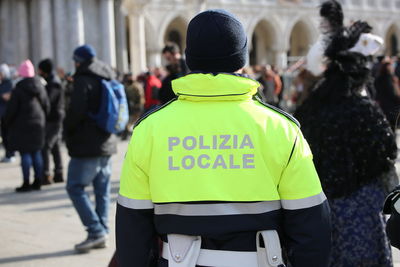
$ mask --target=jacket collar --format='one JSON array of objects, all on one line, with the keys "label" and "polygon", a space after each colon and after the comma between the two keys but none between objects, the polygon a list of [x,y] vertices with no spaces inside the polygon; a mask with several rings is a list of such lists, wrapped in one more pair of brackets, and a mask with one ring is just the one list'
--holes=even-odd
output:
[{"label": "jacket collar", "polygon": [[257,93],[257,89],[260,85],[258,82],[242,75],[226,73],[219,73],[215,74],[207,73],[192,73],[178,79],[172,81],[172,87],[175,94],[181,99],[187,99],[200,101],[205,99],[210,100],[236,100],[249,99]]}]

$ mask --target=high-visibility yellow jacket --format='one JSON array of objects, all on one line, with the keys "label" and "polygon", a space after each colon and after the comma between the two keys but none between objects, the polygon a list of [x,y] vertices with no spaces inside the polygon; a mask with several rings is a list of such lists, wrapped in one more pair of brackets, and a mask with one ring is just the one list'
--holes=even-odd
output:
[{"label": "high-visibility yellow jacket", "polygon": [[[243,241],[223,243],[222,248],[232,250],[255,249],[255,232],[261,230],[278,229],[292,262],[307,262],[308,266],[325,266],[330,241],[329,224],[329,209],[314,166],[310,149],[299,128],[298,122],[288,114],[254,99],[259,83],[246,77],[230,74],[197,74],[188,75],[173,81],[172,85],[177,98],[140,120],[135,126],[122,169],[117,214],[117,245],[121,251],[125,250],[128,237],[124,232],[131,232],[133,227],[142,227],[142,231],[136,233],[139,244],[155,233],[147,229],[154,227],[160,236],[172,233],[199,235],[210,239],[209,244],[219,243],[229,235],[234,239],[240,235]],[[122,214],[134,216],[145,213],[154,215],[154,219],[148,219],[126,225],[126,221],[132,221]],[[135,256],[131,253],[120,252],[128,258]],[[247,248],[237,247],[237,243],[246,244]],[[142,224],[145,220],[148,224],[146,229]],[[149,250],[139,250],[145,253]]]}]

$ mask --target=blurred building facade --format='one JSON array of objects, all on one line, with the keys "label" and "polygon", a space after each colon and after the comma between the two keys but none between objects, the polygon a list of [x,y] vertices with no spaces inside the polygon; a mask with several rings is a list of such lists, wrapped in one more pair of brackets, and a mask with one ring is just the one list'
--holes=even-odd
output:
[{"label": "blurred building facade", "polygon": [[[323,0],[0,0],[0,61],[12,64],[17,64],[26,58],[31,58],[35,63],[46,57],[54,58],[58,66],[72,71],[71,55],[74,48],[78,45],[85,43],[93,45],[98,51],[98,57],[109,63],[120,71],[138,73],[148,68],[162,65],[161,49],[167,41],[175,42],[183,49],[185,48],[186,28],[191,18],[200,11],[213,8],[222,8],[233,12],[243,23],[248,36],[250,47],[249,64],[263,64],[267,63],[283,67],[305,54],[310,46],[318,37],[319,16],[317,8]],[[374,28],[373,32],[385,39],[385,48],[382,54],[397,55],[399,47],[400,29],[400,0],[342,0],[347,23],[359,19],[368,21]]]}]

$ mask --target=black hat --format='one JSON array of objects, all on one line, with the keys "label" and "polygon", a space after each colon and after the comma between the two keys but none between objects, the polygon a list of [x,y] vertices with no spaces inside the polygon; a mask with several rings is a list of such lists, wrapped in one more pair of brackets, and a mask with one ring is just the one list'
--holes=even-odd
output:
[{"label": "black hat", "polygon": [[41,61],[40,61],[38,65],[38,68],[45,73],[49,74],[52,73],[53,69],[53,63],[51,59],[45,59]]},{"label": "black hat", "polygon": [[192,19],[188,26],[186,42],[186,62],[188,67],[193,71],[222,72],[233,72],[238,70],[243,67],[246,63],[248,51],[247,46],[247,38],[241,22],[230,13],[224,10],[208,10],[199,14]]}]

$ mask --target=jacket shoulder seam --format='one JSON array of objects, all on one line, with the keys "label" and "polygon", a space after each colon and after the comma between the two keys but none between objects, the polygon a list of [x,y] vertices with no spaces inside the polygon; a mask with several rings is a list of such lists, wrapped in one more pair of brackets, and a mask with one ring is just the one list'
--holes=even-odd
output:
[{"label": "jacket shoulder seam", "polygon": [[173,102],[177,100],[177,98],[175,98],[173,99],[161,106],[157,108],[142,115],[135,124],[134,127],[135,128],[143,121],[151,115],[161,110]]},{"label": "jacket shoulder seam", "polygon": [[255,98],[259,103],[266,107],[271,109],[280,114],[284,116],[288,119],[294,123],[300,128],[301,126],[298,120],[296,119],[290,114],[272,105],[262,102],[259,98]]}]

